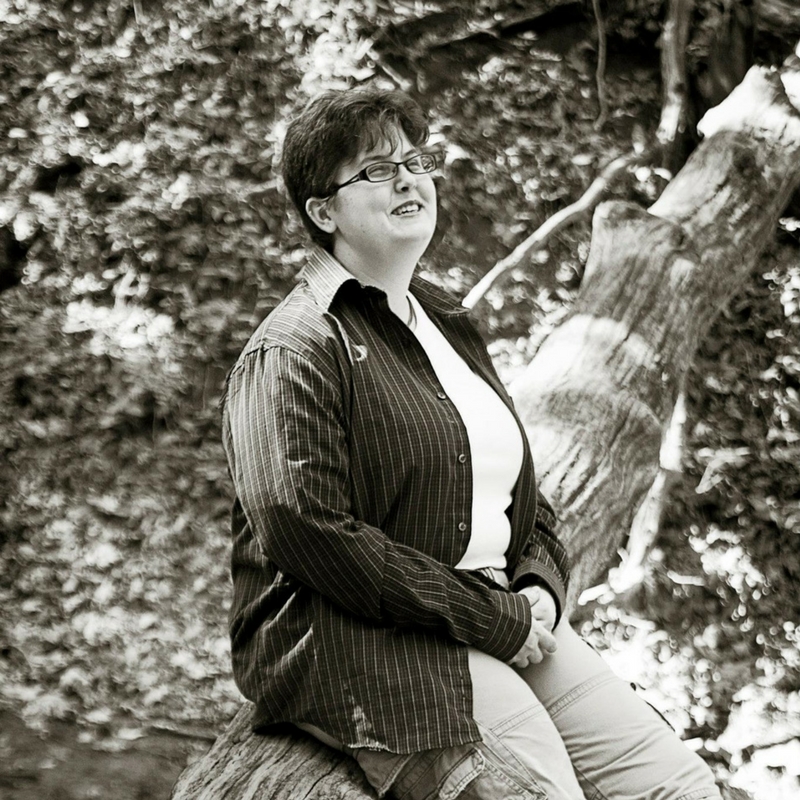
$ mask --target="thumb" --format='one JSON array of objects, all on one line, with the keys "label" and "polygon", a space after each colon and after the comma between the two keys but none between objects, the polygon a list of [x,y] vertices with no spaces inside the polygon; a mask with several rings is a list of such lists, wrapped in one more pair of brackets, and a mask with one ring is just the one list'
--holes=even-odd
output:
[{"label": "thumb", "polygon": [[546,631],[539,637],[539,646],[545,651],[551,654],[557,650],[557,643],[554,635],[548,631]]}]

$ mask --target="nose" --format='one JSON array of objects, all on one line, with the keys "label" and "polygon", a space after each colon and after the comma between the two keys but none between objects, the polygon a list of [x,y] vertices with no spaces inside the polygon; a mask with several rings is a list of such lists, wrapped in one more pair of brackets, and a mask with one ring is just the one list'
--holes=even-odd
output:
[{"label": "nose", "polygon": [[395,188],[399,191],[405,191],[415,186],[416,185],[418,176],[410,171],[405,164],[400,164],[398,167],[398,171],[395,177]]}]

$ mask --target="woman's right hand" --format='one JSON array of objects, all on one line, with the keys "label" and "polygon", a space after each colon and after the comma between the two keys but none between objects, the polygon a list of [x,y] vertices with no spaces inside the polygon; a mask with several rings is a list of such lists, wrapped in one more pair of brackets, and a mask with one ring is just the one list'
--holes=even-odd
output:
[{"label": "woman's right hand", "polygon": [[557,648],[556,640],[553,634],[544,627],[537,619],[533,618],[531,622],[531,627],[526,640],[515,656],[508,662],[511,666],[521,669],[533,664],[540,663],[546,655],[554,653]]}]

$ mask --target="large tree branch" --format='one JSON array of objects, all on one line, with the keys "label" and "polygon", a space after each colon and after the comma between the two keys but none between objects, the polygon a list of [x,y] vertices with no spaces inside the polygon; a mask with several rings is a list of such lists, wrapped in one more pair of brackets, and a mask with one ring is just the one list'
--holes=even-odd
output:
[{"label": "large tree branch", "polygon": [[575,563],[570,603],[604,572],[629,531],[633,517],[656,476],[662,432],[671,415],[679,389],[698,342],[725,300],[741,286],[775,227],[788,198],[800,184],[800,114],[789,98],[800,78],[794,61],[782,74],[754,68],[732,95],[703,119],[701,129],[706,139],[648,212],[630,203],[614,202],[601,205],[595,213],[592,246],[581,293],[569,318],[548,337],[513,391],[529,431],[545,490],[564,517],[563,531]]}]

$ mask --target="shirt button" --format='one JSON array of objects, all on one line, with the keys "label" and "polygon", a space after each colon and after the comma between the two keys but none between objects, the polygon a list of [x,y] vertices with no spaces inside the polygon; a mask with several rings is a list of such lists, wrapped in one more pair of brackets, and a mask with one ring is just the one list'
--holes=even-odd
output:
[{"label": "shirt button", "polygon": [[437,394],[437,398],[441,400],[445,400],[448,396],[442,391],[438,391]]},{"label": "shirt button", "polygon": [[463,532],[467,530],[467,524],[463,521],[458,524],[458,531]]},{"label": "shirt button", "polygon": [[462,453],[458,455],[458,461],[462,464],[466,462],[467,458],[466,454]]}]

